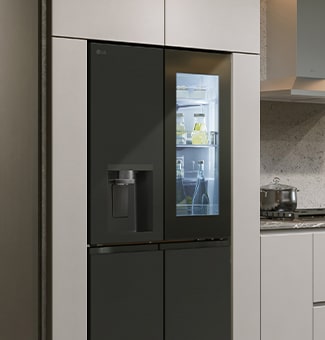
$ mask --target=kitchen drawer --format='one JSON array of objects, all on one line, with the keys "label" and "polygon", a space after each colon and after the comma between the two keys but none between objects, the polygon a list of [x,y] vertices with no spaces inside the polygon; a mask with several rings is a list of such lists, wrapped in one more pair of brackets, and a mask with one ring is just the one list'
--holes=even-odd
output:
[{"label": "kitchen drawer", "polygon": [[321,305],[323,306],[316,306],[313,308],[314,316],[314,339],[312,340],[324,340],[325,338],[325,305]]},{"label": "kitchen drawer", "polygon": [[325,232],[320,232],[318,233],[314,233],[313,239],[314,243],[314,294],[313,298],[314,302],[325,302]]}]

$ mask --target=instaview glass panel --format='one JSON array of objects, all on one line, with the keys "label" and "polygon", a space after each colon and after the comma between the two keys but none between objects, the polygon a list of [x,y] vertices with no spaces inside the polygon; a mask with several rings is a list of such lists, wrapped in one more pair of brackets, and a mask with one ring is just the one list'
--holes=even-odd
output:
[{"label": "instaview glass panel", "polygon": [[188,73],[177,73],[176,78],[176,216],[190,216],[219,215],[219,153],[218,149],[219,121],[219,76],[215,75],[194,74]]}]

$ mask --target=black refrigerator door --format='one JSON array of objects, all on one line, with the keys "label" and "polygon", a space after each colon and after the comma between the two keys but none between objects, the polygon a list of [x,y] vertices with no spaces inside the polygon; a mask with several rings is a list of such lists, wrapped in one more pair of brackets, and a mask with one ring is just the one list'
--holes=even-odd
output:
[{"label": "black refrigerator door", "polygon": [[214,340],[218,339],[223,340],[231,340],[231,312],[230,308],[231,304],[230,289],[230,246],[216,246],[216,247],[181,249],[171,249],[165,251],[165,340],[177,340],[181,339],[192,340]]},{"label": "black refrigerator door", "polygon": [[227,54],[193,51],[167,49],[165,54],[165,180],[167,184],[165,190],[165,240],[190,239],[221,238],[230,236],[231,187],[231,55]]},{"label": "black refrigerator door", "polygon": [[162,48],[148,47],[90,42],[89,47],[89,80],[88,139],[89,147],[88,152],[89,228],[88,243],[93,244],[108,244],[118,242],[139,242],[153,240],[161,240],[163,236],[163,146],[164,68]]},{"label": "black refrigerator door", "polygon": [[138,246],[102,248],[90,250],[89,271],[89,340],[100,340],[104,339],[115,340],[163,340],[163,252],[155,250],[155,246],[140,247]]}]

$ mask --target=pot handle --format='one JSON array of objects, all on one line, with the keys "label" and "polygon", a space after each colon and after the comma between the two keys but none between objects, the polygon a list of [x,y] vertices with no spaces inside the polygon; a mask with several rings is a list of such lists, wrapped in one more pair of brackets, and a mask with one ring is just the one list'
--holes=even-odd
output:
[{"label": "pot handle", "polygon": [[274,177],[273,182],[275,184],[279,184],[280,182],[280,178],[278,177]]},{"label": "pot handle", "polygon": [[260,192],[263,192],[264,194],[265,199],[266,198],[268,193],[268,191],[261,189],[260,188]]}]

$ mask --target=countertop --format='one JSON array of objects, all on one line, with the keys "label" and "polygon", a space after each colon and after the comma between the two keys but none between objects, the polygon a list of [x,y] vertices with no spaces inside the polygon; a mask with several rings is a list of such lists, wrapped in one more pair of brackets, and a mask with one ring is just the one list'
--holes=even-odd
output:
[{"label": "countertop", "polygon": [[293,220],[283,220],[285,219],[274,220],[265,218],[261,218],[260,223],[260,230],[262,231],[273,230],[283,230],[314,229],[325,228],[325,217],[320,217],[322,218],[301,218]]}]

